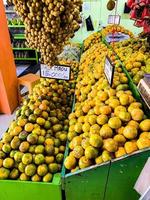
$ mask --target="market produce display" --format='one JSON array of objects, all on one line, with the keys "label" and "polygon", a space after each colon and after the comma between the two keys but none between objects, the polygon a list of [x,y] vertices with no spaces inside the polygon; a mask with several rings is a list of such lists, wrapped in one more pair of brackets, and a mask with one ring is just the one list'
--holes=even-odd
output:
[{"label": "market produce display", "polygon": [[[109,160],[133,153],[139,149],[150,147],[150,119],[147,119],[143,111],[141,103],[136,101],[128,87],[128,80],[125,74],[123,73],[121,68],[112,51],[107,48],[102,42],[94,45],[82,55],[79,69],[79,73],[75,92],[76,96],[75,110],[69,116],[69,129],[68,136],[70,153],[66,158],[64,164],[67,169],[72,172],[88,167],[95,164],[100,164]],[[112,89],[109,85],[103,71],[106,55],[108,55],[115,64],[116,68]]]},{"label": "market produce display", "polygon": [[47,182],[51,182],[54,174],[60,171],[62,166],[67,138],[68,127],[69,123],[68,116],[71,111],[75,85],[74,77],[76,76],[77,67],[76,65],[76,70],[74,73],[74,67],[72,73],[70,82],[60,80],[48,79],[41,78],[40,83],[35,86],[33,90],[33,94],[23,101],[23,105],[21,107],[16,113],[16,120],[13,121],[8,129],[4,134],[2,139],[0,142],[0,179],[11,179],[15,180],[39,182],[40,181]]},{"label": "market produce display", "polygon": [[102,37],[101,32],[96,32],[92,34],[90,36],[84,40],[84,51],[85,51],[91,47],[95,44],[100,42],[101,40],[101,35]]},{"label": "market produce display", "polygon": [[63,49],[63,48],[70,38],[74,36],[74,32],[78,30],[80,26],[78,25],[81,21],[80,14],[82,7],[82,0],[54,0],[55,1],[47,0],[38,1],[34,0],[12,0],[13,3],[17,12],[21,18],[25,26],[25,32],[27,43],[30,48],[36,49],[40,52],[42,57],[41,62],[50,66],[57,62],[57,55],[59,55]]},{"label": "market produce display", "polygon": [[145,38],[145,40],[137,38],[133,39],[129,39],[121,42],[118,42],[114,44],[113,45],[114,50],[124,64],[124,65],[128,71],[132,78],[134,83],[137,85],[142,78],[143,78],[145,73],[150,73],[150,47],[146,40]]},{"label": "market produce display", "polygon": [[119,25],[109,25],[105,27],[101,32],[103,36],[106,36],[111,33],[115,33],[118,32],[126,34],[130,36],[130,37],[134,37],[133,33],[127,29],[126,30],[123,26]]}]

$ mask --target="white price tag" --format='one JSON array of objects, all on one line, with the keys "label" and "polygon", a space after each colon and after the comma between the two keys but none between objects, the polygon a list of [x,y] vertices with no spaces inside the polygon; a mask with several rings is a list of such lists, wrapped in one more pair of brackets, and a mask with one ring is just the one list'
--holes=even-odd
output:
[{"label": "white price tag", "polygon": [[104,71],[106,77],[110,85],[111,86],[113,82],[114,70],[114,66],[111,62],[109,58],[106,56],[105,64]]},{"label": "white price tag", "polygon": [[109,15],[108,18],[108,24],[114,24],[119,25],[120,23],[121,16],[119,15]]},{"label": "white price tag", "polygon": [[56,66],[56,65],[52,67],[51,68],[46,65],[42,64],[41,63],[41,67],[40,71],[41,77],[48,78],[56,79],[65,80],[70,80],[70,78],[71,70],[69,66],[66,66],[62,65]]}]

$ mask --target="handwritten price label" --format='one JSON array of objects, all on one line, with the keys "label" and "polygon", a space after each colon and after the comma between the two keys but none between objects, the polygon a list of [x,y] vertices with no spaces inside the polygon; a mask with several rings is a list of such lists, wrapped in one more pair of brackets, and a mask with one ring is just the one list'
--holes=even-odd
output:
[{"label": "handwritten price label", "polygon": [[114,66],[108,56],[106,56],[105,64],[104,71],[106,77],[110,85],[111,86],[112,86],[114,74]]},{"label": "handwritten price label", "polygon": [[66,66],[62,65],[56,66],[56,65],[52,67],[51,68],[46,65],[41,64],[41,70],[40,68],[41,76],[41,77],[48,78],[56,79],[65,80],[70,80],[70,76],[71,70],[69,66]]}]

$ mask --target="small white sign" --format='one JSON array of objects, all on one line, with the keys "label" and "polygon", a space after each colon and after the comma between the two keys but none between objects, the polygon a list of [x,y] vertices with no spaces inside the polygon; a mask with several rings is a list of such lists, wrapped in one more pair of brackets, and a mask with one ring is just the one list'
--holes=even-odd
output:
[{"label": "small white sign", "polygon": [[69,66],[66,66],[62,65],[56,66],[56,65],[52,67],[48,67],[47,65],[41,64],[41,68],[40,71],[41,77],[48,78],[56,79],[65,80],[70,80],[70,76],[71,70]]},{"label": "small white sign", "polygon": [[111,86],[113,82],[114,70],[114,66],[111,62],[109,58],[106,56],[105,64],[104,71],[106,77],[110,85]]},{"label": "small white sign", "polygon": [[108,18],[108,24],[114,24],[119,25],[120,23],[121,16],[119,15],[109,15]]}]

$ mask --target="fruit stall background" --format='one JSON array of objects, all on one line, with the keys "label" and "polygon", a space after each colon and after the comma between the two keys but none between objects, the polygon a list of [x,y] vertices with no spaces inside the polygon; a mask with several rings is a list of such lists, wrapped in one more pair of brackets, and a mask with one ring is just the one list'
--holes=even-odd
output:
[{"label": "fruit stall background", "polygon": [[[114,10],[109,12],[106,8],[107,2],[109,1],[103,0],[84,0],[83,3],[83,14],[84,22],[81,27],[76,33],[74,38],[71,40],[74,42],[79,42],[79,43],[92,33],[92,31],[87,31],[86,26],[85,20],[90,14],[94,27],[94,32],[100,29],[101,26],[105,26],[107,25],[108,15],[116,13],[115,12]],[[133,25],[134,23],[134,21],[129,19],[129,14],[124,14],[124,8],[126,0],[118,0],[118,3],[117,14],[121,16],[121,22],[120,24],[127,28],[135,34],[139,34],[142,30],[141,28],[138,28]],[[99,27],[99,22],[102,25],[100,26]]]}]

